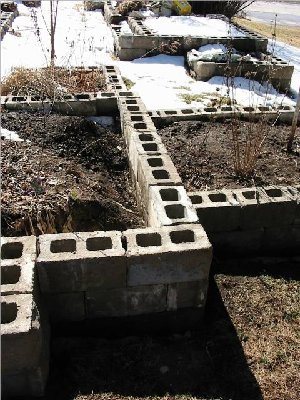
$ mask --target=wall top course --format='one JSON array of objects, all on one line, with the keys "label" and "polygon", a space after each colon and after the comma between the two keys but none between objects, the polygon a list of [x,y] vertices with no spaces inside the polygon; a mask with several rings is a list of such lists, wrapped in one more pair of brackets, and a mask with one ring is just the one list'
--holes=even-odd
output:
[{"label": "wall top course", "polygon": [[127,243],[127,250],[126,254],[128,257],[148,254],[152,254],[174,252],[178,252],[203,249],[211,250],[211,245],[203,228],[200,224],[184,224],[182,225],[169,227],[151,228],[127,230],[123,234]]},{"label": "wall top course", "polygon": [[39,253],[37,261],[40,263],[49,261],[50,260],[57,261],[63,258],[65,260],[74,260],[84,258],[99,258],[117,256],[124,256],[125,252],[122,246],[121,237],[121,232],[115,231],[102,232],[96,231],[94,232],[81,232],[73,233],[51,234],[43,235],[39,237]]}]

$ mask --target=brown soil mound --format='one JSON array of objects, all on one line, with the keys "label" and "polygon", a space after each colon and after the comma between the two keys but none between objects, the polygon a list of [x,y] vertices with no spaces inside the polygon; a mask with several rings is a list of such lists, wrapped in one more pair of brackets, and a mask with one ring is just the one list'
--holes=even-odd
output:
[{"label": "brown soil mound", "polygon": [[232,121],[226,120],[222,122],[209,122],[189,121],[177,122],[162,128],[159,132],[187,189],[192,190],[198,190],[258,186],[274,184],[285,185],[299,184],[300,176],[300,156],[299,151],[300,137],[296,138],[294,145],[295,152],[289,155],[286,150],[286,142],[290,130],[290,126],[272,126],[267,123],[239,122],[240,138],[238,143],[240,147],[241,159],[245,161],[244,153],[246,141],[251,147],[257,139],[262,140],[255,166],[254,173],[245,177],[235,172],[234,166],[236,159],[234,155],[234,145],[238,144],[233,139],[233,128]]},{"label": "brown soil mound", "polygon": [[119,131],[109,130],[81,117],[69,117],[57,115],[44,115],[40,113],[4,113],[2,117],[2,127],[17,132],[24,141],[20,142],[2,141],[2,234],[6,236],[74,231],[119,230],[143,226],[143,222],[138,212],[130,179],[125,144]]}]

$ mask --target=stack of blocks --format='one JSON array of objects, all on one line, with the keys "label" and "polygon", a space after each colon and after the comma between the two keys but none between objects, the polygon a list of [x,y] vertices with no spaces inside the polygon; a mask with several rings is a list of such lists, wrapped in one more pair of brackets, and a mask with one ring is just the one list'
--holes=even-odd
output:
[{"label": "stack of blocks", "polygon": [[192,224],[169,227],[138,229],[128,230],[122,233],[114,231],[108,232],[73,233],[41,236],[39,240],[40,251],[37,262],[41,292],[46,301],[52,322],[69,321],[78,321],[103,317],[122,317],[155,313],[189,307],[198,308],[202,314],[205,303],[209,271],[212,255],[212,249],[202,226]]},{"label": "stack of blocks", "polygon": [[1,319],[2,353],[1,363],[2,369],[2,393],[11,396],[30,395],[39,396],[43,395],[48,373],[49,355],[49,331],[48,322],[39,298],[39,291],[35,275],[36,247],[36,236],[14,238],[3,238],[1,246]]}]

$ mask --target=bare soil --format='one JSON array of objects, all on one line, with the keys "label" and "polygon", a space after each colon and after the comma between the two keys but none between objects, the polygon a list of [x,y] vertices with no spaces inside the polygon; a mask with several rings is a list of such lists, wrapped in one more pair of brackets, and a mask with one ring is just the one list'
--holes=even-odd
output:
[{"label": "bare soil", "polygon": [[[159,133],[170,154],[187,190],[208,190],[224,188],[236,188],[268,185],[272,184],[283,185],[299,184],[300,178],[300,146],[299,127],[297,131],[294,146],[295,151],[289,155],[286,150],[286,141],[291,128],[285,125],[273,126],[265,122],[254,122],[238,121],[236,126],[230,119],[219,122],[184,121],[172,123],[160,129]],[[245,153],[246,143],[252,148],[256,142],[261,143],[257,155],[254,172],[244,177],[235,171],[235,163],[238,159],[234,154],[234,148],[238,144],[241,156],[240,161],[245,162],[249,149]],[[233,137],[233,132],[238,132],[238,142]]]},{"label": "bare soil", "polygon": [[57,115],[44,115],[41,113],[11,112],[2,114],[2,127],[17,132],[24,141],[19,143],[1,139],[2,150],[2,234],[6,236],[66,232],[70,231],[123,230],[143,226],[143,221],[138,211],[130,179],[125,144],[119,129],[111,130],[100,126],[81,117],[73,117]]},{"label": "bare soil", "polygon": [[250,264],[241,268],[225,268],[221,265],[217,266],[210,283],[206,313],[202,326],[199,331],[156,337],[127,337],[122,339],[55,337],[52,343],[52,359],[49,382],[45,399],[108,400],[129,400],[136,399],[159,400],[242,400],[297,400],[300,395],[299,365],[300,355],[299,337],[300,321],[300,310],[299,306],[300,294],[299,273],[290,265],[279,266],[278,273],[274,274],[274,266]]}]

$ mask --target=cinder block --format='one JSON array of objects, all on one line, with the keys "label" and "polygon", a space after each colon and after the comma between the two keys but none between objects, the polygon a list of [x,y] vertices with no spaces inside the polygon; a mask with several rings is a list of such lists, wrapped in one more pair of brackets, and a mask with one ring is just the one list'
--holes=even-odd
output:
[{"label": "cinder block", "polygon": [[168,285],[167,304],[169,311],[191,307],[204,307],[205,305],[207,295],[208,283],[207,278],[200,281],[176,283]]},{"label": "cinder block", "polygon": [[266,227],[290,225],[294,221],[296,209],[296,203],[285,188],[272,186],[273,187],[259,188],[236,189],[232,190],[233,194],[241,206],[240,225],[241,229],[253,229],[262,227]]},{"label": "cinder block", "polygon": [[117,55],[121,61],[131,61],[135,59],[140,58],[146,55],[149,51],[148,49],[144,48],[125,48],[117,47],[116,50]]},{"label": "cinder block", "polygon": [[212,248],[204,230],[200,225],[179,225],[181,226],[164,227],[157,229],[152,228],[129,230],[123,232],[127,242],[127,260],[128,270],[127,280],[128,286],[150,285],[157,284],[166,284],[199,281],[207,279],[212,258]]},{"label": "cinder block", "polygon": [[243,256],[252,255],[259,253],[262,247],[262,241],[264,232],[264,228],[256,228],[258,229],[246,230],[238,230],[230,232],[214,232],[209,233],[209,239],[212,244],[214,251],[217,255],[224,255],[232,257],[239,255]]},{"label": "cinder block", "polygon": [[191,202],[183,186],[150,186],[149,189],[148,222],[148,226],[156,227],[174,225],[198,222],[198,217],[196,211]]},{"label": "cinder block", "polygon": [[291,256],[296,255],[300,255],[300,225],[290,225],[292,226],[270,227],[265,229],[263,237],[263,247],[264,253],[270,253],[273,255],[287,255]]},{"label": "cinder block", "polygon": [[[140,156],[156,156],[167,155],[167,150],[163,144],[161,143],[160,138],[155,135],[155,132],[141,132],[131,133],[131,139],[128,146],[128,153],[130,165],[135,177],[137,176],[138,160]],[[148,136],[155,139],[148,141],[140,141],[140,135],[144,135],[144,138]]]},{"label": "cinder block", "polygon": [[124,316],[146,314],[166,311],[166,300],[167,290],[165,285],[150,285],[146,286],[128,287],[124,289],[115,289],[107,290],[95,289],[87,291],[87,298],[86,302],[87,306],[87,318],[110,317],[120,317]]},{"label": "cinder block", "polygon": [[51,322],[72,321],[80,321],[85,319],[85,292],[72,292],[70,293],[62,293],[48,294],[44,294],[43,298],[44,298],[47,309],[49,316]]},{"label": "cinder block", "polygon": [[48,341],[49,337],[47,321],[41,320],[40,311],[37,307],[32,294],[20,294],[16,295],[8,295],[1,298],[1,326],[2,348],[1,364],[3,373],[11,374],[23,369],[37,368],[41,362],[40,358],[45,352],[47,355]]},{"label": "cinder block", "polygon": [[58,100],[53,103],[53,111],[66,115],[87,116],[95,116],[97,113],[97,108],[96,95],[88,93],[81,93],[73,96],[68,96],[63,100]]},{"label": "cinder block", "polygon": [[42,292],[57,293],[84,291],[89,288],[97,287],[104,288],[124,287],[126,283],[126,266],[125,251],[122,246],[120,232],[91,232],[85,233],[82,232],[78,233],[74,233],[51,235],[42,235],[39,239],[40,253],[37,260],[37,266],[39,275],[40,287]]},{"label": "cinder block", "polygon": [[150,50],[159,46],[159,40],[158,36],[152,35],[138,35],[134,34],[136,35],[121,35],[118,37],[118,41],[117,46],[118,46],[123,49],[140,49],[140,48],[144,49],[148,49]]},{"label": "cinder block", "polygon": [[13,294],[28,293],[32,293],[34,289],[35,277],[36,246],[36,236],[28,236],[26,237],[3,237],[1,241],[1,292],[2,296]]},{"label": "cinder block", "polygon": [[177,186],[182,185],[181,179],[170,157],[166,154],[163,154],[159,156],[139,156],[137,161],[138,163],[137,170],[137,174],[135,178],[140,188],[143,202],[148,206],[149,200],[149,190],[150,186]]},{"label": "cinder block", "polygon": [[[148,116],[145,117],[141,114],[131,115],[133,119],[144,121],[140,123],[135,123],[133,128],[133,124],[128,123],[125,121],[123,121],[123,134],[128,148],[131,141],[135,141],[146,142],[156,141],[157,143],[161,143],[161,137],[157,133],[156,129],[150,117]],[[140,127],[143,128],[144,129],[140,129]]]},{"label": "cinder block", "polygon": [[240,222],[240,206],[238,202],[234,197],[231,191],[223,189],[224,190],[207,191],[203,191],[188,193],[188,195],[192,203],[196,210],[199,222],[207,232],[215,232],[236,230],[239,226]]},{"label": "cinder block", "polygon": [[97,116],[108,115],[115,115],[118,111],[117,97],[116,97],[115,93],[111,92],[105,92],[103,93],[99,93],[97,94],[96,103],[96,112]]}]

